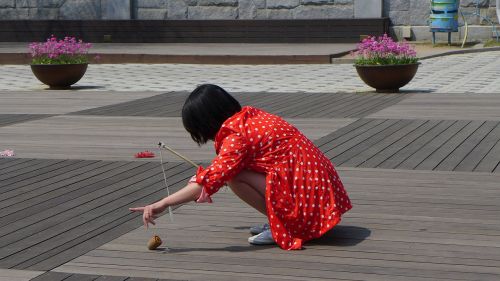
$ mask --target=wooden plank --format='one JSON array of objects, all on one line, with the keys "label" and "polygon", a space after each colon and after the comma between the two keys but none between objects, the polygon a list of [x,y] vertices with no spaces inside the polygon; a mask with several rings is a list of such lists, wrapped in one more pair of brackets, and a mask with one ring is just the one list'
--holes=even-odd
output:
[{"label": "wooden plank", "polygon": [[98,275],[82,274],[72,274],[72,275],[64,279],[64,281],[91,281],[95,280],[99,277]]},{"label": "wooden plank", "polygon": [[[62,160],[55,160],[48,162],[38,159],[28,159],[28,161],[19,161],[22,163],[14,163],[14,165],[7,167],[3,169],[2,170],[1,178],[3,179],[7,179],[16,176],[44,167],[61,161]],[[0,187],[4,187],[3,183]]]},{"label": "wooden plank", "polygon": [[[3,141],[14,144],[15,149],[23,152],[23,157],[79,159],[116,160],[142,160],[133,158],[135,153],[147,149],[157,152],[157,141],[164,141],[176,150],[192,159],[211,160],[215,155],[212,146],[208,145],[200,148],[191,140],[189,135],[184,129],[180,118],[128,117],[109,117],[65,115],[51,118],[27,125],[25,124],[0,132],[0,137]],[[164,154],[169,158],[176,159],[169,154]],[[158,157],[152,159],[158,161]]]},{"label": "wooden plank", "polygon": [[130,277],[126,280],[129,281],[156,281],[159,280],[155,278],[151,278],[135,277]]},{"label": "wooden plank", "polygon": [[446,142],[446,146],[442,146],[425,159],[422,163],[415,167],[415,169],[420,170],[433,170],[451,153],[472,134],[482,125],[483,121],[469,121],[467,125],[449,140]]},{"label": "wooden plank", "polygon": [[477,93],[470,94],[450,93],[440,93],[438,96],[433,93],[421,93],[423,94],[412,95],[393,106],[385,108],[378,112],[371,114],[369,118],[384,118],[399,119],[403,118],[418,119],[451,120],[475,120],[479,121],[490,120],[500,121],[500,112],[497,110],[500,105],[500,100],[499,96],[495,94]]},{"label": "wooden plank", "polygon": [[114,276],[101,276],[94,280],[96,281],[124,281],[129,280],[128,277]]},{"label": "wooden plank", "polygon": [[[358,116],[363,117],[369,116],[371,114],[377,112],[386,108],[392,107],[393,105],[397,104],[411,95],[409,94],[402,95],[401,94],[394,96],[392,99],[386,100],[378,104],[373,105],[373,106],[362,111],[358,112]],[[408,117],[403,117],[406,118]]]},{"label": "wooden plank", "polygon": [[377,103],[384,102],[384,100],[390,99],[393,97],[390,95],[373,94],[367,93],[369,94],[357,94],[360,98],[360,99],[336,110],[343,113],[341,114],[348,114],[352,111],[356,113],[361,108],[366,109],[364,108],[370,107]]},{"label": "wooden plank", "polygon": [[426,159],[426,158],[430,156],[437,150],[442,146],[447,146],[447,141],[454,136],[461,130],[470,122],[467,121],[455,121],[453,125],[449,127],[440,134],[434,137],[431,141],[426,144],[419,150],[404,161],[397,167],[400,169],[414,169]]},{"label": "wooden plank", "polygon": [[484,137],[492,131],[494,127],[496,127],[498,123],[493,121],[486,121],[463,142],[441,162],[435,169],[442,170],[455,170],[456,168],[462,161],[481,141]]},{"label": "wooden plank", "polygon": [[496,168],[495,168],[494,172],[500,172],[500,160],[497,164]]},{"label": "wooden plank", "polygon": [[13,124],[25,122],[33,120],[41,119],[49,117],[54,115],[42,114],[0,114],[0,127],[8,126]]},{"label": "wooden plank", "polygon": [[[271,113],[278,114],[292,103],[293,104],[297,103],[298,99],[295,95],[291,95],[288,93],[271,93],[262,92],[258,93],[247,93],[244,95],[238,97],[238,99],[242,105],[246,105],[262,109]],[[313,93],[296,93],[301,97],[299,98],[304,98],[309,96]]]},{"label": "wooden plank", "polygon": [[374,119],[367,122],[362,121],[358,121],[335,132],[329,136],[327,136],[327,143],[323,144],[320,148],[322,152],[326,154],[334,149],[336,150],[338,146],[348,142],[353,139],[365,133],[371,130],[375,130],[379,126],[384,123],[385,120],[379,119]]},{"label": "wooden plank", "polygon": [[341,165],[365,151],[380,142],[384,141],[388,137],[394,133],[408,125],[412,121],[406,120],[400,120],[396,121],[388,127],[381,131],[377,133],[373,134],[367,139],[363,141],[357,143],[353,146],[347,150],[336,154],[331,160],[337,165]]},{"label": "wooden plank", "polygon": [[308,138],[313,141],[321,138],[333,131],[335,131],[346,126],[355,121],[354,119],[312,119],[308,118],[302,119],[292,118],[285,118],[285,120],[297,128]]},{"label": "wooden plank", "polygon": [[[24,211],[25,215],[20,217],[19,212],[2,218],[2,224],[7,225],[0,228],[0,233],[5,234],[0,241],[0,245],[7,245],[19,240],[24,237],[28,237],[34,233],[39,235],[40,231],[56,226],[65,220],[70,219],[79,214],[84,213],[99,205],[95,202],[103,202],[103,198],[113,201],[115,195],[123,186],[123,181],[130,179],[142,179],[155,174],[147,173],[154,166],[150,165],[143,165],[130,171],[125,171],[111,177],[108,177],[104,180],[73,192],[66,198],[65,194],[44,205],[34,207],[34,212],[29,209]],[[14,232],[16,229],[21,231]],[[93,206],[87,208],[89,205]]]},{"label": "wooden plank", "polygon": [[349,125],[339,129],[335,132],[330,134],[315,141],[314,143],[317,147],[321,148],[326,144],[337,138],[339,136],[341,136],[366,124],[372,121],[371,119],[359,119],[354,122],[350,124]]},{"label": "wooden plank", "polygon": [[[135,176],[133,182],[125,183],[129,185],[112,194],[116,199],[110,201],[108,195],[100,197],[81,207],[85,210],[91,210],[77,216],[71,215],[76,211],[64,212],[70,218],[56,226],[39,231],[25,239],[19,240],[4,247],[4,254],[0,257],[5,257],[5,254],[12,254],[6,259],[0,260],[0,264],[14,266],[20,266],[16,268],[24,268],[28,264],[32,265],[42,261],[48,257],[50,252],[59,248],[69,247],[66,245],[60,245],[67,241],[73,241],[77,237],[85,236],[87,232],[99,229],[102,226],[115,220],[117,216],[122,216],[129,213],[125,207],[144,198],[158,197],[157,193],[164,193],[163,177],[158,177],[151,178],[147,173],[143,173],[145,180]],[[174,183],[184,182],[185,179],[192,175],[192,171],[188,170],[188,174],[175,174],[179,172],[186,171],[186,167],[190,169],[191,167],[186,165],[182,165],[168,171],[170,179]],[[98,221],[94,219],[101,217]],[[47,240],[48,236],[52,238]]]},{"label": "wooden plank", "polygon": [[[31,185],[12,190],[12,194],[19,193],[14,200],[20,199],[19,200],[32,198],[38,196],[36,200],[41,199],[45,196],[49,196],[46,198],[54,198],[50,196],[58,197],[56,194],[68,196],[69,194],[77,196],[79,188],[92,185],[107,179],[146,164],[144,163],[129,163],[125,165],[125,163],[113,163],[113,164],[87,174],[88,178],[84,177],[76,178],[72,178],[47,186],[43,189],[35,183]],[[2,207],[9,206],[9,202],[2,202]],[[36,208],[36,205],[32,200],[33,204],[31,207]],[[29,212],[25,209],[24,214],[28,215]],[[26,192],[24,197],[20,194]],[[19,206],[19,208],[24,208],[27,206]],[[87,191],[92,189],[86,188]],[[51,193],[49,192],[55,191],[55,193]],[[43,200],[38,202],[44,202]]]},{"label": "wooden plank", "polygon": [[343,102],[336,103],[331,105],[331,107],[326,108],[315,113],[312,117],[322,118],[334,115],[339,115],[339,112],[343,112],[341,111],[346,108],[350,108],[352,105],[364,100],[367,96],[359,94],[352,94],[349,98],[342,101]]},{"label": "wooden plank", "polygon": [[[280,258],[284,260],[301,261],[306,264],[310,262],[317,262],[322,259],[331,257],[344,258],[358,258],[368,260],[392,260],[412,262],[425,262],[468,265],[493,266],[498,262],[498,255],[492,251],[488,251],[487,247],[468,246],[458,249],[456,245],[412,242],[412,247],[408,248],[408,243],[403,241],[397,241],[370,239],[359,239],[355,235],[347,238],[345,234],[356,234],[353,227],[339,225],[336,230],[343,233],[338,235],[333,233],[326,238],[322,238],[308,243],[310,251],[305,251],[298,255],[287,256],[281,254],[271,247],[263,249],[259,249],[259,253],[265,254],[265,258]],[[183,254],[182,249],[192,249],[191,253],[184,253],[188,255],[214,255],[207,249],[222,248],[226,245],[242,243],[245,239],[240,236],[238,240],[214,241],[210,248],[199,241],[180,241],[189,239],[185,235],[184,239],[180,237],[165,238],[171,252],[178,254]],[[132,238],[129,234],[102,246],[86,255],[87,256],[101,255],[109,252],[128,253],[132,256],[145,252],[143,242],[147,237]],[[221,251],[216,255],[225,256],[232,256],[237,254],[233,251]],[[257,258],[259,254],[249,251],[241,257]],[[167,237],[173,230],[162,230],[161,235]],[[216,227],[224,227],[224,225],[219,225],[212,221],[208,221]],[[356,246],[356,251],[342,246]],[[232,222],[228,221],[226,225],[236,225]],[[221,230],[219,237],[226,235]]]},{"label": "wooden plank", "polygon": [[14,182],[15,183],[5,183],[17,187],[15,191],[14,188],[15,187],[3,189],[6,191],[3,194],[5,195],[4,199],[9,199],[12,193],[17,193],[17,188],[23,187],[31,184],[36,183],[53,180],[53,177],[59,175],[68,173],[70,175],[65,175],[66,177],[70,176],[72,172],[79,169],[92,164],[97,163],[97,161],[89,161],[71,160],[62,161],[61,166],[57,165],[58,164],[50,166],[51,170],[47,169],[40,169],[38,175],[32,177],[26,176],[27,179]]},{"label": "wooden plank", "polygon": [[[101,245],[111,241],[111,240],[132,230],[137,228],[141,223],[140,217],[135,214],[128,214],[126,215],[98,228],[84,234],[84,235],[77,237],[71,241],[64,244],[57,248],[51,249],[43,254],[43,259],[40,259],[31,261],[29,260],[16,266],[20,268],[28,268],[32,270],[39,269],[45,270],[52,269],[76,258]],[[124,273],[115,274],[110,274],[123,276]]]},{"label": "wooden plank", "polygon": [[136,108],[140,108],[151,103],[155,104],[168,98],[171,94],[170,92],[168,93],[162,94],[135,100],[103,106],[101,107],[88,109],[80,111],[69,113],[75,115],[105,115],[116,116],[117,112],[128,110],[135,110]]},{"label": "wooden plank", "polygon": [[354,107],[350,113],[349,111],[345,117],[362,117],[367,115],[366,112],[370,112],[376,108],[379,108],[385,104],[386,104],[396,98],[400,98],[400,96],[386,95],[376,95],[378,96],[374,96],[369,99],[365,97],[365,101],[363,103],[357,104],[355,108]]},{"label": "wooden plank", "polygon": [[[347,151],[355,146],[359,143],[368,139],[373,135],[383,131],[398,122],[397,120],[384,120],[375,126],[363,132],[344,142],[338,142],[336,146],[331,150],[326,152],[324,155],[331,159]],[[336,165],[338,163],[332,162]],[[337,141],[341,139],[340,137]]]},{"label": "wooden plank", "polygon": [[[67,160],[52,160],[48,161],[37,161],[38,163],[22,169],[17,169],[15,173],[11,173],[0,176],[0,180],[2,181],[2,186],[7,186],[20,181],[28,179],[46,171],[49,171],[53,169],[57,169],[66,166],[68,161],[74,163],[75,160],[71,161]],[[75,161],[78,162],[78,160]]]},{"label": "wooden plank", "polygon": [[475,168],[474,171],[483,172],[500,172],[499,168],[500,160],[500,139],[493,147],[490,151],[481,161]]},{"label": "wooden plank", "polygon": [[322,115],[321,113],[333,108],[337,108],[341,107],[346,104],[355,100],[359,100],[357,95],[349,94],[339,94],[328,93],[324,94],[315,94],[320,98],[318,101],[311,104],[303,104],[311,99],[306,97],[304,102],[302,102],[292,111],[286,114],[293,114],[290,116],[297,116],[313,118],[322,117],[338,118],[342,118],[347,115],[338,112],[340,111],[332,110],[327,114]]},{"label": "wooden plank", "polygon": [[[53,268],[86,252],[90,249],[95,248],[102,244],[132,228],[134,228],[141,224],[140,219],[137,219],[140,215],[128,212],[126,215],[103,226],[97,228],[81,236],[62,246],[53,249],[24,263],[17,265],[20,268],[28,268],[32,269],[39,268]],[[145,197],[130,203],[130,205],[140,205],[156,200],[161,196],[164,196],[164,192],[154,192]],[[184,181],[192,174],[190,170],[188,170],[178,176],[183,180],[172,185],[174,191],[175,190],[184,185]],[[93,237],[93,239],[89,239],[89,237]]]},{"label": "wooden plank", "polygon": [[[55,200],[61,203],[59,197],[64,196],[65,200],[69,200],[80,195],[83,189],[78,190],[78,186],[84,184],[88,187],[90,184],[98,182],[102,175],[108,172],[116,174],[120,173],[120,169],[125,167],[125,163],[104,163],[102,162],[95,165],[84,167],[94,169],[88,172],[82,171],[84,175],[79,175],[79,178],[71,177],[67,180],[63,180],[43,186],[39,186],[34,184],[29,186],[13,190],[19,195],[14,194],[15,197],[10,200],[4,200],[0,202],[0,209],[4,212],[2,219],[8,215],[22,210],[24,217],[46,209],[59,203],[53,203]],[[121,171],[128,171],[134,168],[131,164]],[[91,191],[88,188],[85,192]],[[141,164],[137,163],[136,167]],[[56,179],[57,177],[51,178]],[[29,206],[27,211],[27,206]]]},{"label": "wooden plank", "polygon": [[287,107],[281,110],[279,110],[277,114],[283,116],[287,116],[294,117],[301,113],[304,113],[304,111],[314,112],[315,111],[314,107],[316,107],[327,101],[325,101],[325,95],[321,94],[314,94],[300,94],[301,98],[300,100],[293,100],[287,99],[286,103]]},{"label": "wooden plank", "polygon": [[[0,103],[0,112],[11,114],[23,114],[27,112],[34,114],[63,114],[122,102],[154,95],[158,94],[154,92],[128,92],[84,91],[80,91],[78,95],[71,96],[71,102],[68,104],[68,96],[66,92],[62,91],[17,91],[13,92],[2,92],[2,103]],[[34,120],[27,123],[42,121],[40,120]],[[17,126],[25,123],[15,125]]]},{"label": "wooden plank", "polygon": [[385,138],[383,142],[380,142],[364,150],[359,154],[345,162],[343,166],[351,166],[353,167],[361,165],[377,155],[379,153],[404,137],[408,134],[412,132],[421,126],[427,121],[421,120],[411,120],[410,123],[403,128]]},{"label": "wooden plank", "polygon": [[324,118],[330,116],[338,116],[338,110],[343,107],[358,99],[359,97],[358,95],[346,94],[336,94],[329,102],[325,102],[318,106],[313,112],[307,111],[297,116],[305,117],[306,116],[310,118]]},{"label": "wooden plank", "polygon": [[7,187],[1,190],[5,191],[3,192],[12,190],[14,186],[22,186],[26,185],[42,180],[49,178],[53,175],[61,171],[65,171],[80,167],[82,165],[86,165],[87,163],[81,160],[63,160],[61,161],[57,161],[57,163],[26,173],[17,176],[2,180],[6,186],[11,186],[11,188]]},{"label": "wooden plank", "polygon": [[[335,264],[335,269],[329,269],[326,263],[309,263],[308,268],[296,268],[300,266],[296,263],[273,260],[258,259],[254,260],[250,259],[246,260],[246,266],[241,266],[240,263],[233,258],[216,257],[220,260],[220,264],[209,257],[200,257],[192,256],[191,268],[194,270],[216,270],[220,272],[230,272],[225,264],[232,266],[239,266],[241,273],[253,273],[258,272],[267,275],[282,275],[303,278],[313,277],[318,278],[330,278],[338,272],[374,273],[377,275],[388,275],[389,272],[395,275],[410,277],[433,278],[450,278],[462,276],[466,278],[474,278],[474,272],[462,272],[470,268],[464,266],[426,265],[424,268],[423,264],[416,265],[404,263],[398,267],[390,267],[399,263],[394,261],[392,262],[387,261],[383,264],[374,262],[377,266],[373,264],[365,264],[365,268],[362,268],[363,264],[354,263],[353,259],[349,265],[346,260],[335,260],[329,264]],[[78,264],[91,266],[97,264],[112,268],[117,265],[117,268],[131,266],[149,268],[155,271],[163,269],[171,269],[175,268],[188,270],[190,268],[189,264],[189,260],[179,258],[175,260],[155,260],[147,259],[141,260],[140,264],[132,264],[133,260],[124,258],[116,257],[112,259],[113,265],[104,258],[97,257],[89,258],[83,257]],[[498,277],[495,273],[490,274],[482,273],[489,278]],[[449,272],[453,270],[458,270],[454,274]],[[409,270],[407,266],[416,266]],[[445,267],[441,270],[439,266]],[[421,269],[420,273],[417,269]]]},{"label": "wooden plank", "polygon": [[276,93],[252,92],[246,92],[248,93],[240,92],[232,92],[231,95],[236,99],[237,99],[242,106],[253,106],[258,108],[262,108],[262,106],[275,104],[279,101],[283,93]]},{"label": "wooden plank", "polygon": [[[392,104],[392,100],[398,100],[402,98],[401,96],[369,95],[317,93],[234,93],[233,95],[239,100],[242,105],[249,105],[261,108],[272,113],[286,117],[329,117],[336,118],[349,116],[354,117],[365,115],[376,108],[380,108]],[[124,103],[72,113],[78,115],[134,116],[178,117],[187,94],[183,92],[163,94],[152,97]],[[344,103],[349,101],[347,108]],[[334,111],[331,107],[338,109]],[[326,110],[328,113],[324,114]]]},{"label": "wooden plank", "polygon": [[441,122],[432,120],[427,122],[398,141],[380,153],[376,156],[363,163],[360,167],[377,167],[382,168],[397,165],[401,161],[405,159],[397,156],[397,155],[406,149],[409,146],[419,139],[422,135],[429,134],[429,132],[437,131],[436,130]]},{"label": "wooden plank", "polygon": [[37,276],[42,274],[44,272],[38,271],[17,270],[11,269],[4,269],[0,268],[0,280],[4,281],[26,281],[31,280]]},{"label": "wooden plank", "polygon": [[[469,153],[458,165],[455,169],[457,171],[474,171],[479,164],[482,160],[484,158],[489,154],[491,150],[500,139],[500,122],[497,122],[496,126],[481,140],[477,146],[472,149]],[[495,156],[500,157],[500,155],[498,154]]]},{"label": "wooden plank", "polygon": [[355,99],[357,98],[349,99],[343,99],[337,103],[333,100],[329,101],[326,101],[322,104],[330,104],[330,107],[325,110],[321,111],[321,106],[318,107],[318,109],[311,110],[308,117],[315,118],[322,116],[328,117],[330,118],[335,117],[350,118],[355,117],[357,118],[362,117],[362,114],[357,114],[361,111],[359,109],[364,106],[367,106],[361,101],[372,100],[378,100],[379,103],[382,99],[380,97],[374,96],[366,97],[360,99]]},{"label": "wooden plank", "polygon": [[43,274],[32,279],[31,281],[60,281],[64,280],[74,274],[69,273],[55,272],[54,272],[47,272]]},{"label": "wooden plank", "polygon": [[[187,270],[183,269],[165,270],[155,270],[151,268],[143,268],[139,267],[131,268],[110,267],[112,268],[104,267],[97,267],[85,265],[66,265],[57,269],[61,271],[81,272],[85,272],[90,269],[99,273],[102,274],[116,275],[126,273],[129,275],[138,276],[144,276],[154,278],[163,278],[167,273],[169,277],[182,280],[208,280],[231,281],[236,279],[244,281],[251,281],[268,280],[272,281],[279,280],[284,280],[283,276],[279,275],[268,275],[256,273],[252,274],[239,274],[236,276],[234,274],[223,272],[216,272],[212,270]],[[291,276],[286,276],[286,280],[304,280],[303,277],[299,279]],[[324,280],[324,279],[309,277],[307,280],[315,281]],[[339,279],[337,280],[353,280],[343,278]]]},{"label": "wooden plank", "polygon": [[[131,117],[87,116],[64,115],[41,121],[36,124],[31,124],[27,126],[19,126],[0,133],[0,138],[16,145],[16,149],[23,152],[23,157],[56,158],[98,160],[126,160],[143,161],[143,159],[134,159],[133,154],[146,149],[155,152],[156,157],[150,160],[159,161],[156,143],[162,141],[181,153],[194,160],[208,161],[213,159],[215,155],[212,142],[200,148],[191,140],[189,135],[184,129],[180,118]],[[297,124],[299,130],[305,128],[304,133],[313,140],[333,130],[336,126],[321,125],[314,129],[309,125],[315,122],[313,120],[304,126]],[[163,155],[170,161],[179,161],[177,157],[169,153]],[[328,124],[327,119],[322,119],[320,124]],[[26,137],[27,134],[33,137]]]},{"label": "wooden plank", "polygon": [[0,175],[8,172],[5,170],[11,167],[13,167],[25,162],[32,161],[35,159],[23,158],[1,158],[0,161]]}]

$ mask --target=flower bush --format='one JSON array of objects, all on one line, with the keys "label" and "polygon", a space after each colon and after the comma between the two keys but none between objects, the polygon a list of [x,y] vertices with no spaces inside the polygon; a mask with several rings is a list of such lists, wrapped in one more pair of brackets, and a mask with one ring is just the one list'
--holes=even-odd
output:
[{"label": "flower bush", "polygon": [[32,42],[29,46],[32,58],[32,64],[80,64],[89,62],[88,52],[92,45],[91,43],[84,43],[82,40],[78,40],[74,37],[66,37],[59,41],[53,34],[46,42]]},{"label": "flower bush", "polygon": [[357,49],[353,54],[355,57],[355,65],[389,65],[412,64],[418,62],[414,48],[409,44],[405,42],[396,42],[390,37],[385,34],[377,38],[376,36],[368,37],[362,40],[362,42],[358,44]]}]

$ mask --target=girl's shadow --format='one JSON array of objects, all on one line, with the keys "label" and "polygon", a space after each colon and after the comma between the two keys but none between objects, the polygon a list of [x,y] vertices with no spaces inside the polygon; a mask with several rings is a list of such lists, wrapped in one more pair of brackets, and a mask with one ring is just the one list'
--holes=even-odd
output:
[{"label": "girl's shadow", "polygon": [[[320,245],[343,246],[353,246],[358,244],[364,240],[371,235],[371,231],[367,228],[356,226],[352,226],[338,225],[318,239],[312,240],[307,242],[306,245]],[[235,229],[248,229],[251,227],[245,226],[241,227],[235,227]]]},{"label": "girl's shadow", "polygon": [[[369,229],[363,227],[338,225],[325,234],[320,238],[309,241],[305,244],[304,249],[307,249],[307,246],[321,245],[345,247],[354,246],[360,243],[370,236],[371,232]],[[257,251],[267,249],[276,248],[276,245],[258,246],[245,245],[245,246],[212,247],[202,248],[159,248],[156,250],[168,253],[179,253],[195,251],[212,251],[216,252],[220,251],[233,252],[246,252]],[[236,227],[236,229],[247,229],[250,227]]]},{"label": "girl's shadow", "polygon": [[321,237],[317,239],[310,241],[306,244],[313,245],[319,245],[342,246],[354,246],[360,243],[364,240],[371,235],[371,231],[367,228],[355,226],[351,226],[337,225],[333,229],[326,233]]}]

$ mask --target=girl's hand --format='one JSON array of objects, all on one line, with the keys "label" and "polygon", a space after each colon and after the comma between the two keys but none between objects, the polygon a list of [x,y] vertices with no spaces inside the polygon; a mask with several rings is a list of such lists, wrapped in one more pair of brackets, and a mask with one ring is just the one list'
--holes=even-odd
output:
[{"label": "girl's hand", "polygon": [[141,207],[129,208],[130,211],[137,212],[143,212],[143,222],[145,227],[148,228],[149,224],[155,225],[155,221],[154,220],[158,218],[159,214],[165,210],[167,208],[157,203],[156,203]]}]

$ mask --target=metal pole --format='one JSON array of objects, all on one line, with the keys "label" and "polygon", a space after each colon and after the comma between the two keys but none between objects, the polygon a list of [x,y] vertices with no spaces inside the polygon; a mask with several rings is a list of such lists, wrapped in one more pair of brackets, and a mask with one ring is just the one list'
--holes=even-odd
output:
[{"label": "metal pole", "polygon": [[500,0],[496,0],[496,11],[498,20],[500,23]]},{"label": "metal pole", "polygon": [[130,19],[134,20],[137,19],[137,0],[130,0]]}]

